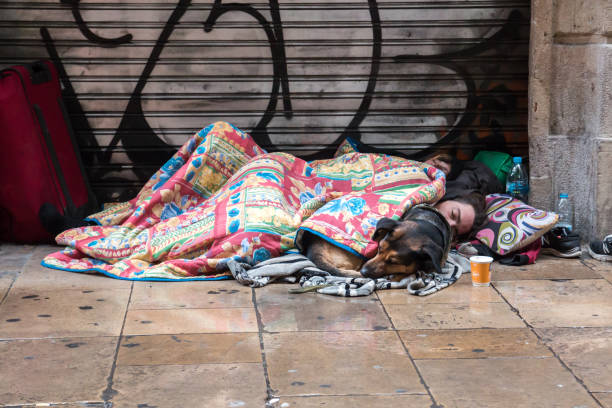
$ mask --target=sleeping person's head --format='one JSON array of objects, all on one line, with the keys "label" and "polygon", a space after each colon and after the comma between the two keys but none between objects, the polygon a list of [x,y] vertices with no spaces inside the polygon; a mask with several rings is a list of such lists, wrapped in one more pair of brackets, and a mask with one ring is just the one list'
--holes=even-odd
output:
[{"label": "sleeping person's head", "polygon": [[486,202],[484,196],[479,193],[474,192],[449,199],[442,198],[435,206],[444,216],[448,222],[453,233],[454,240],[464,239],[470,236],[470,233],[480,228],[485,222],[487,218],[486,211]]}]

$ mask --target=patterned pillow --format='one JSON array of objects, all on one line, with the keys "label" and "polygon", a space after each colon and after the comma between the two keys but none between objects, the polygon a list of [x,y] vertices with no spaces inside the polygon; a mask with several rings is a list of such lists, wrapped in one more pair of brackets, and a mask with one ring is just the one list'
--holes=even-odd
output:
[{"label": "patterned pillow", "polygon": [[558,219],[558,214],[536,209],[511,196],[500,194],[491,194],[486,197],[488,221],[487,225],[476,233],[476,238],[495,252],[502,255],[515,251],[530,244],[552,228]]}]

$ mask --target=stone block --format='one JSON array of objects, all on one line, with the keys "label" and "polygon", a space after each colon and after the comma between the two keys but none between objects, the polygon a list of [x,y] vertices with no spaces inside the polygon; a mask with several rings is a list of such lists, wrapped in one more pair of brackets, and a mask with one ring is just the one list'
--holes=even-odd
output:
[{"label": "stone block", "polygon": [[609,10],[610,6],[609,0],[556,0],[554,10],[554,26],[555,34],[602,34],[606,25],[606,14],[605,10]]},{"label": "stone block", "polygon": [[551,134],[580,138],[589,138],[597,135],[599,130],[600,112],[601,73],[603,64],[602,60],[604,45],[567,45],[555,44],[553,48],[552,65],[550,70],[553,70],[550,96],[551,106],[550,120]]},{"label": "stone block", "polygon": [[601,115],[599,135],[601,137],[605,137],[612,138],[612,47],[609,46],[602,49],[602,74],[600,100],[600,109]]},{"label": "stone block", "polygon": [[596,211],[595,230],[596,238],[601,238],[606,235],[612,234],[612,183],[611,179],[612,159],[612,138],[598,140],[597,150],[597,170],[595,186],[596,190]]},{"label": "stone block", "polygon": [[541,80],[531,77],[529,89],[529,142],[530,172],[531,177],[548,177],[550,174],[548,163],[548,156],[551,149],[547,140],[550,130],[550,80]]},{"label": "stone block", "polygon": [[534,80],[541,81],[545,81],[543,85],[547,87],[547,82],[550,76],[550,67],[551,49],[554,35],[553,28],[553,4],[554,0],[532,0],[530,28],[530,56],[529,63],[530,87]]},{"label": "stone block", "polygon": [[591,235],[594,223],[596,164],[594,158],[595,150],[594,139],[580,139],[573,137],[558,136],[548,138],[552,147],[551,166],[552,166],[553,202],[558,198],[559,193],[566,192],[572,201],[575,209],[574,224],[579,233],[585,238]]},{"label": "stone block", "polygon": [[611,2],[607,2],[603,11],[604,15],[604,25],[603,29],[605,34],[608,35],[612,32],[612,4]]},{"label": "stone block", "polygon": [[554,198],[552,193],[553,187],[552,179],[550,176],[542,177],[536,177],[530,176],[529,204],[536,208],[553,210],[554,206]]},{"label": "stone block", "polygon": [[550,159],[552,149],[548,141],[550,129],[550,93],[552,72],[551,68],[553,32],[552,27],[554,0],[533,0],[531,10],[530,56],[529,63],[529,110],[528,129],[529,133],[530,183],[529,201],[538,208],[547,207],[552,203],[552,191]]}]

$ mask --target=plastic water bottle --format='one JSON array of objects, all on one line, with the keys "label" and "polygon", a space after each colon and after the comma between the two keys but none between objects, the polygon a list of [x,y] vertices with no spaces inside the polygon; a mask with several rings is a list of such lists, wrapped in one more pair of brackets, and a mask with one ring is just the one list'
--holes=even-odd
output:
[{"label": "plastic water bottle", "polygon": [[573,215],[574,215],[572,202],[571,202],[566,193],[560,193],[555,210],[559,217],[558,221],[555,227],[563,227],[570,231],[572,230],[573,226]]},{"label": "plastic water bottle", "polygon": [[522,157],[513,157],[513,162],[514,164],[507,177],[506,186],[506,193],[526,203],[528,195],[529,187],[528,176],[526,171],[522,164]]}]

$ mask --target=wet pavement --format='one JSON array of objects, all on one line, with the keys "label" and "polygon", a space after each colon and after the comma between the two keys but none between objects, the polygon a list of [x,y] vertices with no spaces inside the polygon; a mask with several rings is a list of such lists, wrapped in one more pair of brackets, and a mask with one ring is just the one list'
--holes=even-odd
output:
[{"label": "wet pavement", "polygon": [[42,258],[56,247],[1,245],[0,255],[0,406],[121,407],[283,407],[368,407],[577,407],[612,407],[612,291],[612,264],[585,258],[571,260],[541,256],[534,265],[510,268],[494,263],[492,287],[473,287],[467,274],[452,286],[427,297],[413,297],[404,290],[380,291],[373,296],[349,299],[310,293],[290,294],[287,290],[296,285],[274,284],[254,290],[232,281],[185,282],[129,282],[96,275],[50,270],[39,265]]}]

